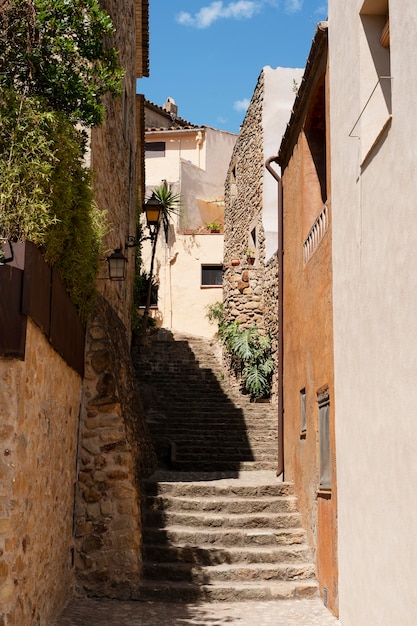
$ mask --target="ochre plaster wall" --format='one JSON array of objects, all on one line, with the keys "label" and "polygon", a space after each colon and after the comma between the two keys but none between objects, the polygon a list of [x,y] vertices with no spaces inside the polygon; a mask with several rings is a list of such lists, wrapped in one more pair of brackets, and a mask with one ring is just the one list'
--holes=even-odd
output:
[{"label": "ochre plaster wall", "polygon": [[[319,183],[312,178],[312,168],[302,134],[283,175],[284,203],[284,321],[283,325],[284,345],[284,437],[285,479],[294,481],[304,522],[310,543],[316,553],[317,572],[322,595],[327,594],[328,607],[337,613],[337,528],[334,417],[332,311],[331,221],[325,235],[308,262],[304,264],[303,243],[306,234],[301,197],[305,196],[306,188]],[[317,392],[324,387],[328,388],[330,401],[332,492],[319,492],[318,406]],[[306,389],[306,411],[307,425],[305,433],[301,433],[300,393],[302,389]],[[329,216],[331,209],[329,199],[326,204]],[[305,178],[306,170],[310,175]]]},{"label": "ochre plaster wall", "polygon": [[81,379],[56,353],[36,326],[28,319],[25,361],[0,358],[0,623],[5,626],[50,624],[54,616],[61,610],[74,588],[74,572],[72,564],[72,532],[78,420],[81,395]]}]

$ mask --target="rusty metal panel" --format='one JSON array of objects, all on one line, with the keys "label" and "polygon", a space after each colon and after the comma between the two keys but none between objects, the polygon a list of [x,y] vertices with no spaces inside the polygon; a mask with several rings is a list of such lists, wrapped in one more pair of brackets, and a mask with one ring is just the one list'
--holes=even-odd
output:
[{"label": "rusty metal panel", "polygon": [[21,313],[23,275],[23,271],[9,265],[0,266],[0,354],[4,356],[24,359],[25,355],[26,332],[27,324],[27,317]]},{"label": "rusty metal panel", "polygon": [[50,341],[53,346],[69,365],[83,377],[84,372],[84,355],[85,329],[81,322],[74,305],[65,289],[59,276],[56,270],[52,268],[52,289],[51,306]]},{"label": "rusty metal panel", "polygon": [[47,337],[49,337],[50,331],[51,286],[51,268],[48,266],[38,248],[32,242],[25,242],[25,257],[23,283],[22,312],[30,317],[37,324]]}]

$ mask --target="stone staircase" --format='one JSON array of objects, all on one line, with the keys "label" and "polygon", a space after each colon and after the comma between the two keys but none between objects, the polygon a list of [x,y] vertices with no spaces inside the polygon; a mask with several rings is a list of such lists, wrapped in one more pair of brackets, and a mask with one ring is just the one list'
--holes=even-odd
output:
[{"label": "stone staircase", "polygon": [[174,339],[167,330],[158,333],[149,348],[136,354],[136,366],[142,394],[145,399],[146,417],[161,467],[184,471],[229,471],[275,469],[277,456],[277,409],[268,402],[255,403],[226,384],[220,362],[208,341],[198,337],[187,337],[177,334]]},{"label": "stone staircase", "polygon": [[221,366],[209,342],[195,337],[174,336],[162,330],[148,348],[136,350],[134,356],[140,386],[143,391],[146,416],[159,459],[160,469],[142,484],[143,579],[137,591],[137,600],[185,601],[196,600],[216,601],[261,600],[317,595],[318,591],[314,569],[303,529],[292,484],[280,482],[275,475],[277,441],[276,432],[276,409],[268,403],[252,403],[227,386],[221,375]]}]

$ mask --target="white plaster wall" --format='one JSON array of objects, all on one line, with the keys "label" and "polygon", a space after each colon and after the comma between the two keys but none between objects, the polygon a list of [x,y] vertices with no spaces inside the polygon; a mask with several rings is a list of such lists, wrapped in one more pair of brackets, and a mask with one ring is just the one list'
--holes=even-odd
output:
[{"label": "white plaster wall", "polygon": [[[159,280],[158,309],[151,312],[159,325],[169,329],[211,338],[218,328],[206,319],[207,306],[223,299],[222,287],[201,288],[201,264],[223,264],[223,234],[178,234],[178,218],[175,217],[167,246],[161,233],[158,243],[155,264],[155,275]],[[147,133],[146,141],[166,141],[166,157],[146,159],[146,186],[159,185],[163,179],[175,183],[175,190],[181,194],[182,212],[185,216],[183,226],[188,229],[196,229],[204,225],[198,206],[198,199],[211,200],[224,197],[224,186],[229,163],[237,135],[207,127],[202,130],[203,142],[199,156],[196,144],[197,131],[171,131],[167,133]],[[151,251],[149,242],[145,242],[143,249],[143,266],[147,272],[150,266]],[[220,205],[209,221],[216,219],[223,223],[224,207]]]},{"label": "white plaster wall", "polygon": [[[196,167],[195,163],[182,159],[181,166],[181,194],[186,217],[185,228],[197,228],[204,225],[205,221],[201,216],[197,199],[224,199],[224,190],[226,175],[237,136],[227,132],[206,128],[204,133],[205,139],[205,170]],[[224,205],[216,212],[207,221],[216,220],[223,224],[224,214]]]},{"label": "white plaster wall", "polygon": [[151,131],[146,133],[146,142],[165,142],[165,157],[159,157],[147,158],[145,162],[145,175],[146,185],[160,185],[163,179],[172,182],[180,180],[181,168],[181,161],[183,160],[203,169],[205,168],[205,155],[206,151],[205,142],[205,135],[203,132],[203,143],[200,148],[197,147],[196,140],[198,130],[164,131]]},{"label": "white plaster wall", "polygon": [[[186,235],[176,234],[175,241],[171,241],[172,246],[167,246],[161,236],[158,241],[155,268],[155,277],[159,280],[158,309],[151,311],[151,316],[156,318],[158,326],[185,333],[211,338],[216,334],[217,326],[209,323],[206,317],[207,311],[207,306],[223,300],[222,287],[209,287],[201,288],[201,264],[223,264],[223,235],[219,234],[195,235]],[[149,244],[143,249],[143,258],[145,267],[149,269],[151,252]]]},{"label": "white plaster wall", "polygon": [[415,565],[417,561],[417,437],[415,373],[417,369],[417,226],[415,205],[417,194],[417,117],[415,112],[417,60],[415,49],[417,18],[414,0],[390,3],[392,99],[393,121],[383,141],[378,144],[365,168],[360,169],[361,141],[348,136],[360,113],[360,11],[363,0],[329,0],[330,90],[332,175],[332,214],[336,440],[337,454],[340,618],[343,626],[414,626],[417,622],[417,587],[415,583]]},{"label": "white plaster wall", "polygon": [[[264,78],[264,96],[262,118],[262,122],[264,141],[264,161],[277,153],[284,133],[289,120],[296,93],[296,89],[300,84],[305,69],[278,67],[274,69],[267,65],[263,68]],[[262,216],[265,233],[265,257],[268,261],[278,248],[278,186],[276,181],[265,168],[263,174],[263,212]],[[273,164],[274,169],[279,172],[279,165]]]}]

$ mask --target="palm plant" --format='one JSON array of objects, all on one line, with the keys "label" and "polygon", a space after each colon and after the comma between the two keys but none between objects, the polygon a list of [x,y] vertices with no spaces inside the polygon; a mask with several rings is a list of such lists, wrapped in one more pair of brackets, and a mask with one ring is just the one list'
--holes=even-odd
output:
[{"label": "palm plant", "polygon": [[152,236],[152,246],[151,261],[149,275],[149,280],[147,296],[145,308],[142,320],[142,333],[146,332],[148,321],[151,298],[154,265],[157,241],[161,226],[163,227],[166,242],[168,242],[169,224],[173,215],[179,214],[181,207],[181,195],[173,192],[171,188],[165,180],[161,185],[153,190],[151,197],[158,201],[160,210],[159,217],[154,234]]},{"label": "palm plant", "polygon": [[238,321],[225,321],[223,303],[219,302],[209,306],[207,316],[209,321],[217,323],[219,336],[231,358],[231,366],[236,370],[241,370],[244,387],[253,399],[267,398],[270,394],[271,376],[274,368],[274,364],[271,353],[271,339],[269,335],[261,335],[254,325],[243,330]]}]

